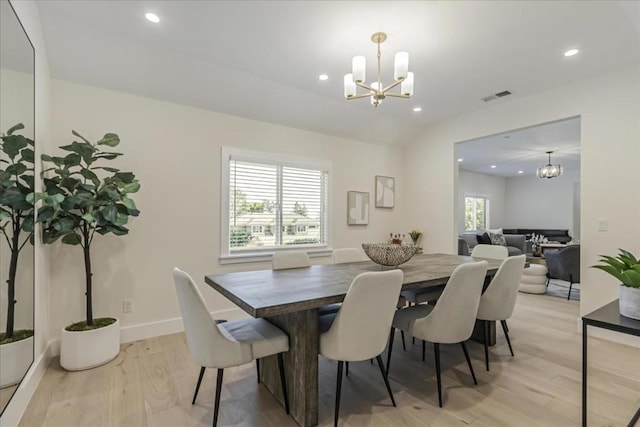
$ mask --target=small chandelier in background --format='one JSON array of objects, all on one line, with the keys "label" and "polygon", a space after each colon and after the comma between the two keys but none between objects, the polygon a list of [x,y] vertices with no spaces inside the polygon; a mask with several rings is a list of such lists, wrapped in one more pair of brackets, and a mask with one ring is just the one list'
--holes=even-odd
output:
[{"label": "small chandelier in background", "polygon": [[548,179],[561,176],[563,172],[563,169],[561,165],[551,165],[550,155],[554,152],[549,150],[547,153],[549,157],[548,164],[537,168],[537,176],[540,178],[548,178]]},{"label": "small chandelier in background", "polygon": [[[379,32],[372,35],[371,40],[377,44],[377,81],[373,81],[370,85],[365,84],[366,57],[362,56],[357,56],[352,59],[352,73],[345,74],[344,79],[344,96],[349,100],[369,97],[372,105],[376,107],[388,96],[402,98],[410,98],[413,94],[414,78],[413,73],[408,71],[408,61],[409,57],[407,52],[399,52],[395,54],[394,69],[394,82],[386,86],[382,86],[381,75],[381,57],[380,44],[386,40],[387,36],[384,32]],[[400,84],[401,86],[399,94],[388,92]],[[369,92],[362,94],[357,94],[357,86],[365,89]]]}]

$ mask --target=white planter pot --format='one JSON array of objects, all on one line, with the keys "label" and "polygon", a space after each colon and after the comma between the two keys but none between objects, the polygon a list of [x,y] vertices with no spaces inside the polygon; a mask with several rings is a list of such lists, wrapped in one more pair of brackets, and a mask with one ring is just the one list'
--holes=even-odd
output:
[{"label": "white planter pot", "polygon": [[640,288],[633,288],[621,285],[620,290],[619,304],[620,308],[620,314],[626,317],[638,320],[640,320]]},{"label": "white planter pot", "polygon": [[19,341],[6,344],[0,345],[0,388],[11,386],[20,383],[30,366],[33,360],[33,336]]},{"label": "white planter pot", "polygon": [[111,361],[119,354],[120,346],[120,328],[119,319],[112,324],[102,328],[86,331],[67,331],[63,328],[61,336],[60,365],[65,369],[71,371],[83,370],[93,368],[102,365]]}]

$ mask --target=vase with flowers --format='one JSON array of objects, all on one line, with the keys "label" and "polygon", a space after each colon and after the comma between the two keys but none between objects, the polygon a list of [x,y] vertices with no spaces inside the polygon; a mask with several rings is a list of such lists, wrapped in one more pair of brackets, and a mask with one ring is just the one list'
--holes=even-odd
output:
[{"label": "vase with flowers", "polygon": [[415,229],[413,229],[408,233],[412,240],[413,246],[415,246],[419,249],[417,249],[417,253],[422,253],[422,249],[419,245],[420,240],[422,236],[422,231]]},{"label": "vase with flowers", "polygon": [[548,241],[548,240],[545,236],[541,234],[537,234],[533,233],[531,238],[530,240],[532,247],[532,252],[533,256],[540,257],[542,256],[542,249],[541,244],[549,242]]}]

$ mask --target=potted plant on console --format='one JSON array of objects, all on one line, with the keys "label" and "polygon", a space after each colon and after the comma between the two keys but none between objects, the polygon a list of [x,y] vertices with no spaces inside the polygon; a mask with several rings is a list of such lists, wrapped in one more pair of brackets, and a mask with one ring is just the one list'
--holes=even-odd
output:
[{"label": "potted plant on console", "polygon": [[94,318],[92,300],[92,274],[91,246],[96,235],[113,234],[117,236],[127,235],[129,230],[125,226],[131,216],[138,216],[139,212],[129,195],[138,191],[141,186],[133,173],[123,172],[113,167],[103,166],[104,162],[116,159],[123,154],[104,149],[116,147],[120,142],[119,136],[110,132],[93,144],[73,130],[72,134],[81,140],[59,148],[69,153],[63,157],[41,156],[44,163],[52,166],[43,170],[45,194],[39,197],[44,201],[38,212],[38,221],[43,223],[43,242],[52,244],[59,239],[65,244],[81,247],[84,256],[86,299],[86,319],[68,326],[62,330],[60,364],[66,370],[79,370],[92,368],[111,361],[119,354],[120,336],[119,321],[114,318]]},{"label": "potted plant on console", "polygon": [[33,346],[33,329],[15,329],[16,303],[16,281],[18,274],[20,253],[27,243],[32,242],[34,226],[34,141],[16,132],[25,128],[21,123],[10,128],[6,134],[0,136],[0,151],[2,155],[0,159],[0,216],[0,233],[8,244],[10,255],[7,280],[7,299],[5,332],[0,333],[0,360],[2,364],[0,371],[0,387],[10,386],[19,383],[31,363],[31,357]]},{"label": "potted plant on console", "polygon": [[601,255],[602,259],[599,261],[604,264],[592,266],[606,272],[613,276],[620,281],[620,291],[619,302],[621,315],[634,319],[640,320],[640,262],[634,255],[627,251],[620,249],[619,255],[615,257],[605,255]]}]

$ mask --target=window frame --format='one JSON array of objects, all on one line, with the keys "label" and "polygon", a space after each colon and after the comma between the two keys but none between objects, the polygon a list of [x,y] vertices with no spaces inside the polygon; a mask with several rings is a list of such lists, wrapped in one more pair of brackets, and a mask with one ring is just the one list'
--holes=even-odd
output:
[{"label": "window frame", "polygon": [[[221,147],[221,183],[220,206],[220,248],[219,259],[221,264],[229,264],[262,261],[270,261],[274,252],[290,250],[304,250],[312,257],[331,255],[332,229],[331,201],[332,189],[332,165],[330,161],[303,157],[284,153],[267,152],[242,149],[231,147]],[[306,247],[271,247],[262,249],[258,248],[234,253],[230,251],[229,241],[230,177],[230,160],[236,160],[260,163],[268,163],[286,167],[320,170],[327,173],[326,200],[324,211],[321,215],[326,217],[326,240],[324,244]]]},{"label": "window frame", "polygon": [[[491,196],[485,194],[467,193],[464,195],[463,206],[463,212],[464,232],[469,232],[478,231],[478,229],[476,228],[469,230],[466,229],[466,201],[468,198],[479,199],[485,199],[485,230],[490,228],[490,212]],[[474,221],[474,224],[478,221]]]}]

